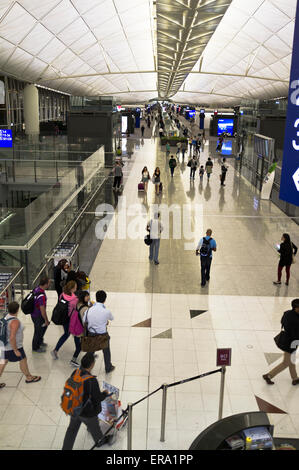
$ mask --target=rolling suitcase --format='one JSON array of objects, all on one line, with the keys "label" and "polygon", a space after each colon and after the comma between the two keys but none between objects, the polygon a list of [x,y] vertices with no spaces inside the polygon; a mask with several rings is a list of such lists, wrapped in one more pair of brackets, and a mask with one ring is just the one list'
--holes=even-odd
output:
[{"label": "rolling suitcase", "polygon": [[138,185],[138,191],[144,191],[144,183],[140,182]]},{"label": "rolling suitcase", "polygon": [[162,193],[163,189],[163,186],[162,181],[159,186],[159,193]]}]

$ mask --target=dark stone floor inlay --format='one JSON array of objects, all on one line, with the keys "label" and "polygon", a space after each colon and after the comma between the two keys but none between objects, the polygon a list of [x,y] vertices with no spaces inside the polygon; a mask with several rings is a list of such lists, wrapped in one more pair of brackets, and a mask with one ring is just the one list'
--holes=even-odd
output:
[{"label": "dark stone floor inlay", "polygon": [[287,414],[286,412],[280,409],[268,402],[256,396],[255,397],[260,411],[267,413],[278,414]]},{"label": "dark stone floor inlay", "polygon": [[151,319],[151,318],[144,321],[137,324],[133,325],[133,327],[149,327],[150,329],[151,325]]},{"label": "dark stone floor inlay", "polygon": [[202,314],[207,312],[207,310],[190,310],[190,314],[191,318],[192,319]]},{"label": "dark stone floor inlay", "polygon": [[169,329],[165,331],[153,337],[153,338],[166,339],[172,339],[172,329]]}]

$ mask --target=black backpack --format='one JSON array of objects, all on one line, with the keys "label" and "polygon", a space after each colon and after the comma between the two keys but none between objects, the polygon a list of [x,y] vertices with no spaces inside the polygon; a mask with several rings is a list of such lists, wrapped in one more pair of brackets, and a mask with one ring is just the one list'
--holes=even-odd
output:
[{"label": "black backpack", "polygon": [[21,309],[22,311],[25,315],[32,314],[34,310],[35,304],[35,296],[33,291],[31,291],[23,300],[21,304]]},{"label": "black backpack", "polygon": [[51,321],[55,324],[58,325],[64,325],[69,321],[69,317],[68,313],[69,309],[69,302],[62,297],[61,298],[56,305],[53,310]]},{"label": "black backpack", "polygon": [[209,240],[208,240],[205,238],[203,238],[203,244],[201,248],[200,249],[200,255],[204,257],[207,257],[211,255],[211,251],[212,251],[210,244],[210,240],[211,242],[212,238]]}]

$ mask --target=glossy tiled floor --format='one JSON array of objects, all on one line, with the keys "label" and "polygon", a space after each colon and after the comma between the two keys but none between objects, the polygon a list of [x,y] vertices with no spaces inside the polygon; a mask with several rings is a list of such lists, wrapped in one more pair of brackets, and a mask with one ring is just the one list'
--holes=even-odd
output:
[{"label": "glossy tiled floor", "polygon": [[[185,204],[192,208],[195,203],[203,203],[202,226],[197,237],[210,225],[219,246],[212,265],[212,275],[209,287],[201,289],[199,263],[193,251],[184,251],[184,240],[161,240],[160,266],[149,265],[148,252],[142,240],[104,240],[91,272],[92,290],[103,289],[108,293],[107,306],[112,311],[115,318],[110,327],[112,361],[116,368],[112,374],[105,376],[101,352],[94,371],[100,382],[104,379],[120,388],[123,407],[157,388],[163,383],[169,383],[215,369],[217,347],[232,347],[232,365],[227,372],[225,391],[224,416],[241,412],[259,410],[255,396],[282,410],[286,414],[269,414],[276,436],[299,437],[299,412],[298,389],[292,385],[287,371],[276,377],[273,387],[267,386],[260,376],[274,366],[270,360],[279,360],[273,338],[280,328],[280,318],[298,292],[299,274],[298,264],[292,267],[291,286],[276,288],[272,285],[278,259],[273,248],[284,231],[289,232],[298,245],[298,227],[269,202],[259,202],[250,187],[230,167],[226,187],[220,190],[217,165],[209,187],[205,180],[202,189],[197,178],[190,187],[189,169],[182,165],[176,169],[174,181],[170,181],[164,155],[155,139],[146,139],[133,156],[135,160],[125,186],[126,205],[148,203],[148,210],[155,199],[151,186],[146,202],[137,195],[136,186],[142,169],[145,164],[153,171],[156,158],[161,169],[164,186],[162,202],[166,204]],[[22,316],[25,326],[25,348],[32,373],[43,375],[40,383],[27,385],[15,364],[9,364],[1,380],[8,386],[0,391],[0,449],[61,449],[68,421],[59,406],[63,385],[72,370],[68,363],[74,350],[72,337],[62,347],[59,361],[53,361],[49,353],[31,356],[32,327],[31,320]],[[133,449],[188,449],[194,438],[211,423],[217,420],[220,383],[220,373],[169,389],[166,425],[166,443],[160,443],[161,391],[134,408]],[[75,449],[89,449],[93,442],[83,425],[75,444]],[[50,325],[45,338],[49,350],[53,348],[61,332],[59,327]],[[126,449],[126,431],[122,430],[113,448]],[[49,312],[53,308],[57,294],[49,292]],[[192,318],[189,310],[203,310],[202,314]],[[150,319],[151,327],[133,326]]]}]

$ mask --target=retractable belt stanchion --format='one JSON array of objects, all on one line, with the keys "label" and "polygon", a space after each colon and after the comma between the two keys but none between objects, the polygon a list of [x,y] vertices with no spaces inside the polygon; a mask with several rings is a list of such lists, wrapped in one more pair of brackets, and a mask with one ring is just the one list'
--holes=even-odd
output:
[{"label": "retractable belt stanchion", "polygon": [[167,396],[167,390],[168,386],[167,384],[163,384],[162,406],[161,421],[161,433],[160,440],[161,442],[165,442],[165,432],[166,418],[166,414]]},{"label": "retractable belt stanchion", "polygon": [[224,395],[225,376],[226,371],[226,367],[224,366],[222,366],[221,371],[221,379],[220,392],[219,409],[218,420],[221,420],[223,415],[223,411]]},{"label": "retractable belt stanchion", "polygon": [[133,409],[133,405],[134,404],[130,403],[128,405],[128,422],[127,441],[127,450],[132,450],[132,419]]}]

